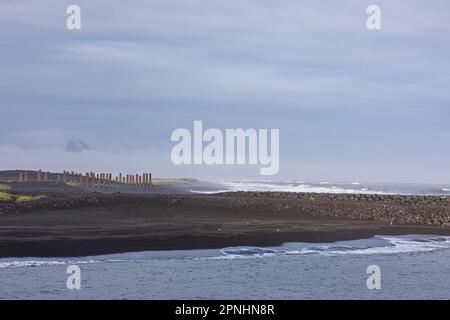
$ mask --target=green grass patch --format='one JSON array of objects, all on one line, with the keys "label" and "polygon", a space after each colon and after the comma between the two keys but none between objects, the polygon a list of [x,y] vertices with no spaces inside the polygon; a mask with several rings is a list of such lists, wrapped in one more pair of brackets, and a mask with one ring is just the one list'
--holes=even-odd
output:
[{"label": "green grass patch", "polygon": [[198,180],[191,178],[169,178],[167,179],[152,179],[152,185],[155,186],[163,186],[174,185],[187,184],[191,184]]},{"label": "green grass patch", "polygon": [[46,198],[46,196],[42,195],[35,196],[23,195],[19,195],[18,197],[17,195],[15,201],[18,202],[28,202],[41,200]]},{"label": "green grass patch", "polygon": [[10,191],[11,189],[11,187],[7,184],[0,184],[0,191]]},{"label": "green grass patch", "polygon": [[3,202],[12,201],[12,196],[8,193],[4,192],[0,192],[0,202]]}]

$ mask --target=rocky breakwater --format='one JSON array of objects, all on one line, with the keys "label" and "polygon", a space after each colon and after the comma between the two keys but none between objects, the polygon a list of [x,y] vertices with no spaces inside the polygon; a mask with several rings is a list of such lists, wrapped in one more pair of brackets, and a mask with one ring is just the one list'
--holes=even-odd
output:
[{"label": "rocky breakwater", "polygon": [[450,227],[450,197],[442,196],[398,195],[348,194],[288,193],[284,192],[228,192],[219,194],[206,196],[164,196],[158,197],[159,200],[173,207],[184,206],[208,208],[212,209],[219,208],[258,210],[263,210],[269,214],[306,214],[316,216],[357,219],[375,220],[392,224],[413,224],[432,225],[444,227]]}]

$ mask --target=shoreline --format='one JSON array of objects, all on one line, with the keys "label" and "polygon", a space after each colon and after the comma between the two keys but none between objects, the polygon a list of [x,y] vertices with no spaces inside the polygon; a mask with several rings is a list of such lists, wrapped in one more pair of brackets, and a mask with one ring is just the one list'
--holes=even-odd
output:
[{"label": "shoreline", "polygon": [[[422,197],[315,194],[262,193],[238,192],[215,195],[142,195],[86,193],[47,193],[45,199],[27,203],[0,203],[0,258],[20,257],[71,257],[143,251],[210,249],[239,246],[253,246],[258,247],[277,246],[287,242],[305,242],[314,243],[364,239],[379,235],[396,235],[425,234],[443,236],[450,236],[450,228],[447,224],[450,208],[447,197]],[[409,223],[418,217],[427,223]]]},{"label": "shoreline", "polygon": [[368,239],[374,236],[398,236],[415,235],[450,236],[450,231],[440,229],[409,226],[402,227],[371,229],[347,230],[320,232],[309,231],[288,233],[258,233],[245,235],[225,237],[203,236],[180,236],[167,239],[142,238],[114,239],[82,239],[45,241],[34,243],[26,243],[8,248],[0,248],[0,259],[21,258],[67,258],[141,252],[151,251],[155,252],[163,251],[221,249],[228,247],[277,247],[287,243],[301,242],[306,243],[331,243],[340,241],[361,240]]}]

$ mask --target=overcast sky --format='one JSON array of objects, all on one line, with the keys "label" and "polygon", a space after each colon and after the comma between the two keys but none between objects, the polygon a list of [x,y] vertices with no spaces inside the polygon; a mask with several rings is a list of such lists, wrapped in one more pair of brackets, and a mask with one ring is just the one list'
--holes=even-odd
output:
[{"label": "overcast sky", "polygon": [[[280,172],[273,180],[303,180],[450,183],[450,2],[446,0],[349,1],[253,0],[224,0],[60,1],[22,1],[0,0],[0,169],[28,168],[120,171],[151,170],[155,176],[193,176],[212,179],[227,178],[261,179],[258,166],[248,168],[215,166],[173,166],[170,160],[170,133],[177,128],[192,128],[194,120],[203,120],[204,127],[227,128],[280,128]],[[371,31],[366,28],[366,7],[371,4],[380,5],[382,12],[382,31]],[[66,7],[74,3],[81,7],[81,30],[71,31],[66,28]],[[77,153],[66,153],[67,142],[79,140],[87,143],[93,150]]]}]

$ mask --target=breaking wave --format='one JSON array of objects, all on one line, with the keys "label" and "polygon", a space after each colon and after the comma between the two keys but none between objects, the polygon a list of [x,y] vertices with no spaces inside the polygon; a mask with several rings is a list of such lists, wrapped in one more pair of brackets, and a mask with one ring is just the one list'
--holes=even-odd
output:
[{"label": "breaking wave", "polygon": [[43,267],[111,263],[137,263],[149,260],[217,260],[263,258],[279,256],[307,255],[323,255],[330,256],[353,255],[396,254],[427,252],[439,250],[450,249],[450,236],[420,235],[392,236],[380,235],[367,239],[326,243],[286,243],[278,247],[233,247],[218,249],[180,250],[134,252],[98,256],[94,258],[88,257],[82,257],[74,259],[64,258],[42,258],[0,259],[0,268]]},{"label": "breaking wave", "polygon": [[437,250],[450,249],[450,237],[446,236],[417,235],[399,236],[381,236],[383,235],[364,240],[343,241],[332,243],[313,244],[303,243],[288,243],[276,248],[242,247],[232,247],[222,249],[223,257],[228,258],[257,257],[263,257],[281,255],[306,255],[310,254],[323,255],[359,255],[382,254],[392,254],[416,252],[428,252]]},{"label": "breaking wave", "polygon": [[124,262],[128,260],[105,260],[101,259],[97,260],[93,260],[89,259],[90,260],[26,260],[4,261],[0,261],[0,268],[6,268],[29,267],[53,266],[64,265],[75,265],[90,264],[107,263],[111,263]]},{"label": "breaking wave", "polygon": [[322,182],[317,184],[293,183],[279,183],[257,182],[220,182],[216,190],[191,190],[191,192],[196,193],[211,194],[224,192],[243,191],[270,192],[287,192],[310,193],[315,193],[358,194],[386,194],[385,192],[377,190],[371,190],[367,187],[361,187],[355,188],[356,184],[352,184],[344,186],[339,186],[333,185],[328,182]]}]

